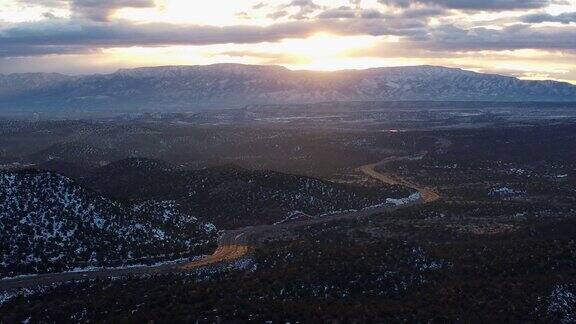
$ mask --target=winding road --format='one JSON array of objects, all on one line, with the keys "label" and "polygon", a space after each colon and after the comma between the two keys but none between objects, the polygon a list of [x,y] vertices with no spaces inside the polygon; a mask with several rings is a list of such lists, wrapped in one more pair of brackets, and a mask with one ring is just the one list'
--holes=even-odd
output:
[{"label": "winding road", "polygon": [[391,157],[377,163],[361,166],[360,170],[365,174],[386,184],[395,185],[401,185],[405,187],[411,188],[418,191],[421,195],[422,203],[428,203],[433,202],[441,198],[435,189],[428,187],[419,185],[397,176],[393,174],[386,174],[376,171],[376,167],[380,166],[393,161],[406,160],[410,157]]},{"label": "winding road", "polygon": [[398,206],[385,206],[341,213],[337,213],[297,222],[272,225],[251,226],[233,230],[225,231],[218,240],[218,247],[212,255],[206,256],[197,260],[153,266],[146,266],[99,270],[95,271],[73,272],[59,273],[17,277],[18,278],[0,280],[0,291],[24,288],[30,288],[42,285],[50,285],[64,282],[135,275],[157,274],[189,271],[206,267],[224,265],[229,264],[249,254],[255,244],[258,237],[299,227],[335,221],[350,218],[360,218],[404,208],[424,203],[429,203],[437,200],[441,197],[434,189],[416,184],[392,174],[380,173],[375,169],[379,166],[384,165],[390,162],[409,159],[409,157],[391,157],[376,163],[362,166],[358,169],[368,176],[390,185],[401,185],[418,191],[421,196],[419,201]]}]

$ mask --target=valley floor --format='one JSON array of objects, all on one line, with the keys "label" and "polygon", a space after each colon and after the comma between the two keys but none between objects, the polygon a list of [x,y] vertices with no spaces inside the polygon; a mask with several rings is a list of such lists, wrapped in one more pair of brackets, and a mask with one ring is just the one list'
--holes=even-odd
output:
[{"label": "valley floor", "polygon": [[[236,129],[219,138],[219,132],[183,128],[171,135],[154,133],[163,143],[168,138],[185,137],[188,156],[183,157],[171,152],[172,161],[189,158],[214,141],[226,144],[224,151],[242,146],[229,161],[248,161],[257,171],[273,164],[275,170],[287,168],[295,174],[322,174],[333,182],[289,177],[268,172],[251,173],[228,168],[217,177],[209,191],[219,199],[210,202],[217,215],[222,209],[241,215],[222,224],[244,224],[224,232],[214,255],[198,260],[151,268],[136,269],[134,273],[97,275],[64,283],[57,276],[50,284],[35,288],[25,288],[32,278],[19,278],[11,288],[0,293],[0,321],[9,323],[26,321],[63,322],[231,322],[314,323],[381,322],[472,323],[487,322],[574,323],[576,318],[576,159],[576,124],[555,123],[504,127],[403,132],[307,133],[304,137],[287,130],[248,131],[238,138]],[[418,191],[417,200],[401,199],[407,194],[394,186],[395,198],[377,207],[339,213],[253,215],[254,208],[269,208],[273,197],[295,197],[301,192],[307,193],[298,203],[325,199],[332,202],[347,195],[307,195],[316,190],[322,194],[338,190],[334,183],[368,185],[376,182],[410,187]],[[224,197],[244,202],[257,191],[241,196],[254,181],[257,188],[272,183],[287,186],[296,183],[295,192],[274,191],[275,195],[259,196],[248,204],[216,204]],[[126,168],[114,169],[106,181],[121,178]],[[75,157],[86,151],[75,148],[68,152]],[[106,145],[117,148],[120,144],[106,140]],[[14,138],[13,148],[25,148]],[[249,147],[267,148],[245,153]],[[102,155],[106,161],[114,161],[109,155]]]},{"label": "valley floor", "polygon": [[218,247],[212,255],[202,257],[196,260],[164,263],[157,265],[128,267],[113,269],[96,269],[88,271],[80,271],[34,275],[0,280],[0,291],[13,289],[32,288],[38,286],[85,280],[138,275],[149,275],[196,270],[206,267],[221,267],[247,256],[253,248],[253,244],[259,244],[259,236],[275,236],[275,233],[299,227],[321,224],[331,222],[366,217],[416,205],[422,203],[431,203],[441,198],[432,188],[420,186],[404,180],[394,175],[381,173],[375,170],[376,167],[390,162],[405,159],[405,157],[392,157],[377,163],[366,165],[359,168],[364,174],[380,181],[385,184],[400,185],[413,189],[419,193],[420,198],[413,201],[408,200],[397,205],[392,204],[370,207],[362,210],[331,214],[302,221],[281,224],[253,226],[223,232],[218,241]]}]

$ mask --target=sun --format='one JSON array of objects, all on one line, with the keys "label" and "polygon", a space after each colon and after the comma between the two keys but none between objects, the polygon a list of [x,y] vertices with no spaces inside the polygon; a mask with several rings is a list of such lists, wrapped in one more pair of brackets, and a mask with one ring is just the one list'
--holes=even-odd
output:
[{"label": "sun", "polygon": [[270,44],[263,46],[262,50],[282,53],[287,56],[294,58],[290,65],[316,70],[334,70],[343,67],[337,62],[341,62],[347,58],[350,53],[357,50],[371,46],[375,40],[369,36],[343,36],[320,32],[304,39],[286,39],[275,44]]}]

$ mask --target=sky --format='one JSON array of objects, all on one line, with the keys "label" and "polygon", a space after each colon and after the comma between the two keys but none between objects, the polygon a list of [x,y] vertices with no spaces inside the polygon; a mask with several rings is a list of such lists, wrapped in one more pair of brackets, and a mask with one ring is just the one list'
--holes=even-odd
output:
[{"label": "sky", "polygon": [[0,0],[0,73],[33,72],[57,72],[71,74],[108,73],[121,68],[166,65],[200,65],[218,63],[274,64],[294,69],[325,70],[358,69],[374,67],[430,64],[461,68],[481,72],[511,75],[526,79],[551,79],[576,83],[576,0],[266,0]]}]

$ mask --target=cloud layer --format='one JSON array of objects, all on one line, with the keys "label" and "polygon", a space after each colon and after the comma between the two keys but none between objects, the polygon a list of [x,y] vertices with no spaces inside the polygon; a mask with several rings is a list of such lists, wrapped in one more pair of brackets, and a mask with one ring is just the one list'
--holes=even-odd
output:
[{"label": "cloud layer", "polygon": [[[317,0],[254,1],[236,0],[247,4],[234,14],[241,22],[205,24],[147,20],[135,21],[113,15],[121,9],[143,9],[158,11],[158,4],[153,0],[11,0],[15,5],[44,11],[39,19],[24,21],[0,20],[0,59],[69,55],[94,55],[108,49],[134,47],[160,48],[174,46],[203,46],[219,44],[254,44],[254,49],[231,51],[227,53],[252,53],[252,58],[268,58],[272,61],[281,63],[283,58],[294,57],[293,53],[265,53],[258,49],[258,44],[280,42],[286,39],[304,39],[318,33],[348,36],[373,36],[375,45],[391,38],[395,39],[394,51],[410,51],[414,57],[428,58],[436,51],[446,58],[464,53],[487,51],[510,51],[533,50],[572,55],[576,50],[576,12],[568,10],[576,5],[575,0],[373,0],[371,6],[360,0],[327,1]],[[364,53],[380,53],[383,58],[387,54],[377,48],[365,48]],[[203,10],[203,4],[190,4],[192,9]],[[54,14],[53,10],[65,11],[67,15]],[[567,8],[563,13],[557,8]]]},{"label": "cloud layer", "polygon": [[435,5],[447,8],[454,9],[477,10],[490,10],[488,11],[509,10],[526,9],[543,8],[553,3],[553,0],[379,0],[379,2],[388,5],[394,5],[402,7],[407,7],[417,5]]}]

